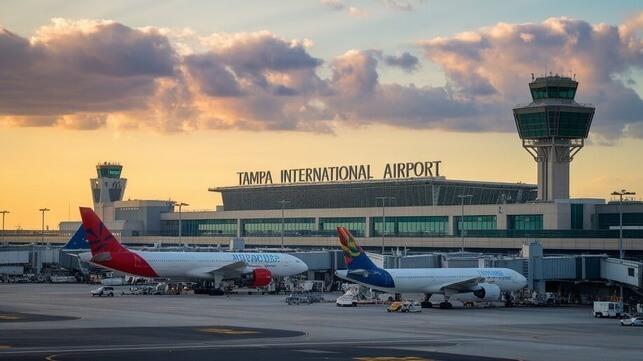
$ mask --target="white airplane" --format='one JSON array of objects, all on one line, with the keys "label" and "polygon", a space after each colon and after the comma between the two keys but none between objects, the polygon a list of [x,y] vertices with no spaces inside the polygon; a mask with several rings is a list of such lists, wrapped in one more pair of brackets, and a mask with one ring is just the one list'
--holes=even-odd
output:
[{"label": "white airplane", "polygon": [[[527,280],[524,276],[513,270],[505,268],[427,268],[405,269],[383,269],[376,266],[365,253],[346,227],[337,227],[338,233],[348,270],[336,270],[337,277],[374,289],[395,294],[406,293],[425,293],[425,298],[421,304],[422,308],[430,308],[434,305],[429,301],[432,294],[443,294],[445,301],[439,304],[440,309],[452,308],[451,300],[456,300],[464,302],[485,302],[496,301],[502,292],[508,293],[522,289],[527,285]],[[510,296],[507,298],[506,306],[511,306]]]},{"label": "white airplane", "polygon": [[299,274],[308,270],[307,265],[297,257],[283,253],[190,252],[156,252],[129,250],[121,245],[91,208],[80,207],[80,212],[91,252],[85,252],[78,255],[81,260],[112,270],[118,271],[137,276],[154,278],[191,279],[214,281],[215,288],[224,280],[233,279],[241,279],[248,285],[257,287],[269,285],[273,277],[285,277]]}]

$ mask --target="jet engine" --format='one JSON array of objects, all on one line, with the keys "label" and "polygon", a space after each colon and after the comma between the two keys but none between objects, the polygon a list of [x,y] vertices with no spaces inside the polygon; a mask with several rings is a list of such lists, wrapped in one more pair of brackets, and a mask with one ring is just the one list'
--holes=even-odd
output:
[{"label": "jet engine", "polygon": [[481,283],[471,292],[466,292],[454,294],[451,298],[453,300],[458,300],[464,302],[488,302],[495,301],[499,299],[500,293],[500,288],[496,285],[485,283]]},{"label": "jet engine", "polygon": [[247,286],[260,287],[269,285],[271,282],[271,274],[270,270],[263,268],[256,268],[251,272],[243,276],[243,282],[246,287]]}]

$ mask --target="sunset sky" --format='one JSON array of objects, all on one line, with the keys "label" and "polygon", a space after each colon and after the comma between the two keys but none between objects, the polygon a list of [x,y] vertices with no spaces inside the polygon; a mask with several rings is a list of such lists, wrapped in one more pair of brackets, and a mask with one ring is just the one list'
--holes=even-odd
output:
[{"label": "sunset sky", "polygon": [[125,199],[174,200],[191,204],[183,211],[212,209],[222,201],[207,188],[239,185],[237,172],[361,164],[371,164],[377,176],[389,162],[441,161],[441,174],[448,179],[536,183],[536,162],[520,145],[511,108],[531,102],[528,87],[532,73],[574,76],[580,85],[576,100],[597,107],[589,138],[571,165],[571,197],[609,199],[611,191],[626,189],[643,195],[643,8],[640,1],[498,1],[376,0],[196,1],[118,0],[106,1],[2,0],[0,4],[0,210],[6,210],[5,229],[41,229],[41,208],[46,207],[45,225],[56,230],[60,221],[79,220],[78,206],[92,206],[89,179],[96,176],[95,164],[106,161],[122,163],[128,183]]}]

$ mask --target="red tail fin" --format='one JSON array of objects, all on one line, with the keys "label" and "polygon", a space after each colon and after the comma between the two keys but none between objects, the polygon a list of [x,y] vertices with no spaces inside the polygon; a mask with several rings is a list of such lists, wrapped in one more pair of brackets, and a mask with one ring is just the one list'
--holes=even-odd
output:
[{"label": "red tail fin", "polygon": [[96,214],[91,208],[80,207],[80,211],[83,223],[92,254],[94,256],[104,252],[128,252],[112,234]]}]

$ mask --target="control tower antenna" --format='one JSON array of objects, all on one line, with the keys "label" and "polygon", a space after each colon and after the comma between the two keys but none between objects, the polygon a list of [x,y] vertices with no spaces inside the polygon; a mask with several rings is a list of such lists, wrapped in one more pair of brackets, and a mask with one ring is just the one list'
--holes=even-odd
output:
[{"label": "control tower antenna", "polygon": [[595,109],[592,105],[580,104],[574,100],[578,84],[573,78],[549,74],[532,80],[529,85],[533,102],[527,105],[514,107],[513,112],[516,126],[524,148],[530,153],[538,165],[538,199],[545,201],[552,201],[556,199],[569,199],[570,163],[575,155],[584,145],[584,141],[588,136]]}]

